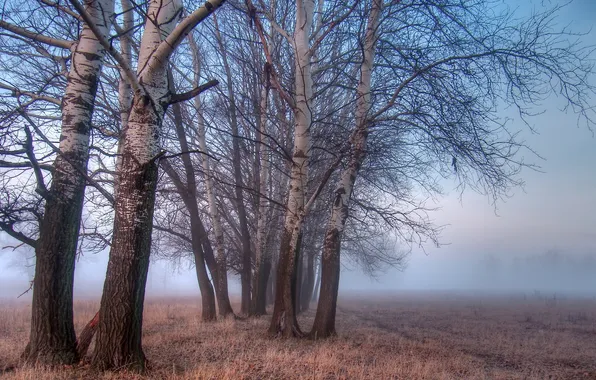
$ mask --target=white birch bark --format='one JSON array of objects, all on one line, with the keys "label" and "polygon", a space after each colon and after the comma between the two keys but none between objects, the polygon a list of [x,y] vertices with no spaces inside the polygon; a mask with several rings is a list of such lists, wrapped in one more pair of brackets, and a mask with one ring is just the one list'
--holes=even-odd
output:
[{"label": "white birch bark", "polygon": [[[63,155],[58,155],[56,162],[56,170],[68,178],[75,179],[69,186],[65,186],[61,197],[67,202],[72,197],[78,182],[84,182],[83,178],[72,165],[66,162],[62,156],[73,157],[74,162],[86,169],[88,155],[89,139],[89,130],[97,86],[97,79],[101,69],[104,53],[104,49],[92,31],[85,24],[78,42],[71,47],[73,51],[72,67],[68,75],[68,82],[62,104],[62,127],[59,148]],[[94,20],[99,29],[106,38],[110,28],[110,21],[114,8],[114,0],[96,0],[87,6],[86,10]]]},{"label": "white birch bark", "polygon": [[260,108],[261,112],[260,119],[260,143],[257,148],[259,153],[260,164],[259,193],[259,205],[256,240],[256,267],[258,268],[266,253],[265,249],[266,245],[268,218],[268,213],[267,211],[269,203],[268,198],[269,197],[268,186],[270,165],[267,148],[264,142],[267,137],[267,116],[269,89],[266,83],[262,90]]},{"label": "white birch bark", "polygon": [[115,202],[114,234],[101,303],[96,348],[93,360],[94,366],[101,369],[127,367],[142,371],[146,363],[141,343],[144,294],[148,268],[158,165],[159,141],[164,113],[171,99],[168,82],[167,67],[170,56],[174,49],[192,28],[222,4],[224,0],[209,0],[178,25],[182,12],[181,0],[151,0],[148,6],[144,32],[141,40],[136,78],[132,78],[131,83],[138,83],[138,89],[135,93],[124,134],[120,173],[118,173],[118,191]]},{"label": "white birch bark", "polygon": [[[343,171],[336,190],[335,189],[336,198],[333,207],[328,229],[335,229],[340,235],[344,228],[347,217],[347,209],[357,174],[364,158],[368,131],[368,115],[370,108],[370,101],[371,81],[377,35],[376,34],[377,27],[382,5],[382,0],[371,0],[372,8],[369,17],[364,41],[363,60],[360,66],[360,78],[357,90],[357,97],[355,115],[355,129],[351,137],[352,152],[347,168]],[[328,251],[324,254],[330,254]]]},{"label": "white birch bark", "polygon": [[322,275],[319,302],[311,335],[315,338],[323,338],[335,334],[335,314],[339,282],[340,268],[340,255],[341,237],[348,215],[348,207],[354,184],[366,153],[366,146],[368,131],[368,120],[370,105],[371,80],[377,36],[376,32],[382,8],[382,0],[371,0],[371,10],[369,16],[363,44],[363,55],[360,67],[360,78],[357,90],[357,98],[355,114],[355,128],[351,137],[351,150],[348,165],[342,172],[335,191],[335,197],[329,221],[326,229],[321,270]]},{"label": "white birch bark", "polygon": [[306,186],[308,178],[308,162],[310,143],[310,128],[312,120],[311,107],[312,94],[311,53],[309,42],[315,4],[315,0],[296,0],[296,24],[293,36],[293,46],[295,58],[295,78],[294,117],[295,121],[294,136],[294,142],[289,190],[277,275],[276,298],[269,333],[274,334],[281,333],[286,336],[301,335],[296,319],[296,311],[293,306],[292,281],[294,276],[296,249],[304,216]]},{"label": "white birch bark", "polygon": [[[119,174],[122,161],[121,159],[124,145],[122,135],[127,128],[130,109],[132,105],[132,87],[130,83],[127,79],[127,73],[124,68],[120,68],[120,77],[118,89],[119,99],[119,106],[121,126],[121,132],[118,141],[118,149],[117,154],[115,172]],[[121,0],[121,4],[123,16],[122,30],[129,31],[134,27],[133,10],[132,5],[129,0]],[[127,62],[128,66],[132,68],[132,50],[129,32],[120,37],[121,54],[123,59]],[[116,177],[114,180],[114,195],[116,195],[118,188],[118,182]]]},{"label": "white birch bark", "polygon": [[[33,292],[31,330],[29,343],[23,356],[25,360],[35,363],[46,364],[70,364],[77,361],[72,305],[75,259],[85,187],[85,178],[83,174],[87,169],[89,153],[89,135],[99,76],[103,62],[104,50],[98,39],[88,25],[84,24],[78,42],[72,45],[72,59],[65,92],[62,102],[62,122],[59,148],[61,152],[55,159],[52,183],[47,199],[39,242],[36,249],[36,263]],[[104,38],[108,35],[114,7],[114,0],[97,0],[87,2],[85,9],[101,34]]]},{"label": "white birch bark", "polygon": [[294,34],[295,68],[295,108],[294,112],[295,122],[293,158],[290,180],[290,189],[288,203],[288,210],[286,214],[285,227],[292,232],[291,251],[295,250],[302,222],[305,203],[306,186],[308,178],[308,160],[310,144],[310,128],[312,120],[311,106],[312,92],[311,58],[309,40],[315,4],[314,0],[297,0],[296,28]]}]

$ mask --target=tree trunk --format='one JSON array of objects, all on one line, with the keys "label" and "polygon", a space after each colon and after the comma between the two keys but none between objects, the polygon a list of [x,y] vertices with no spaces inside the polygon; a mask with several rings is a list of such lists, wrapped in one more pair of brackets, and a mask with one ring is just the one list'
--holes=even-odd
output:
[{"label": "tree trunk", "polygon": [[[301,311],[302,299],[302,285],[304,278],[304,261],[303,254],[300,248],[300,244],[299,243],[296,252],[296,271],[295,280],[293,281],[294,295],[294,307],[298,315]],[[302,237],[302,232],[299,238],[299,242]]]},{"label": "tree trunk", "polygon": [[243,196],[243,184],[241,163],[240,140],[236,110],[235,94],[232,85],[233,80],[224,42],[219,30],[216,17],[214,17],[216,36],[220,49],[223,64],[226,75],[228,102],[228,114],[230,121],[232,136],[232,155],[235,189],[235,200],[238,216],[241,235],[242,257],[241,282],[241,313],[247,315],[250,313],[251,298],[251,288],[252,266],[251,261],[252,255],[250,237],[246,212]]},{"label": "tree trunk", "polygon": [[[209,157],[205,155],[202,158],[205,185],[209,207],[209,213],[213,227],[217,258],[213,253],[213,249],[209,240],[203,224],[200,224],[200,231],[203,236],[205,258],[210,271],[214,279],[215,289],[219,311],[219,315],[224,318],[230,315],[234,315],[229,298],[228,287],[226,257],[224,247],[224,238],[214,193],[214,188],[210,168]],[[194,99],[197,112],[197,134],[200,149],[204,152],[208,152],[206,141],[205,123],[202,114],[200,97],[198,96]],[[191,48],[193,55],[193,63],[195,71],[195,85],[199,87],[200,75],[200,58],[196,43],[191,33],[189,37]]]},{"label": "tree trunk", "polygon": [[264,315],[266,312],[266,292],[267,282],[271,265],[267,247],[268,234],[267,230],[270,215],[268,208],[268,184],[270,171],[269,159],[264,141],[267,135],[267,114],[269,87],[267,70],[265,67],[263,77],[264,83],[261,96],[261,100],[258,111],[260,112],[259,132],[257,140],[257,148],[259,163],[259,211],[257,224],[257,228],[255,260],[255,272],[253,280],[253,307],[252,314],[257,315]]},{"label": "tree trunk", "polygon": [[314,338],[324,338],[335,334],[335,320],[340,274],[340,257],[341,237],[348,215],[348,207],[354,184],[366,153],[366,145],[368,133],[368,122],[367,117],[370,106],[371,73],[373,65],[377,26],[382,6],[382,0],[371,0],[371,8],[364,42],[363,57],[360,72],[360,79],[357,91],[357,99],[355,117],[355,129],[351,137],[351,151],[348,165],[343,171],[335,192],[335,197],[330,218],[327,226],[323,248],[321,278],[321,289],[314,323],[310,336]]},{"label": "tree trunk", "polygon": [[[208,237],[199,214],[197,203],[197,183],[193,164],[189,154],[184,154],[181,156],[187,183],[182,182],[172,166],[165,162],[164,165],[166,171],[173,181],[185,204],[190,216],[191,242],[195,264],[195,268],[201,294],[202,310],[202,321],[211,321],[216,319],[215,297],[213,288],[206,269],[205,251],[204,246],[210,246]],[[172,104],[172,113],[174,117],[174,124],[181,152],[189,152],[189,148],[183,124],[181,108],[179,103]],[[170,69],[168,73],[170,84],[170,90],[174,93],[173,77]],[[218,275],[212,271],[214,280]]]},{"label": "tree trunk", "polygon": [[[145,357],[142,350],[141,339],[144,295],[148,269],[151,240],[152,224],[157,176],[157,164],[148,153],[141,161],[141,155],[134,151],[133,142],[129,137],[133,129],[139,132],[137,136],[146,138],[154,132],[149,129],[158,128],[158,117],[150,106],[143,107],[144,100],[135,98],[129,121],[129,129],[125,135],[125,142],[119,182],[119,189],[115,207],[114,232],[101,304],[96,348],[93,360],[93,364],[100,369],[119,368],[129,368],[134,370],[143,371],[145,366]],[[148,127],[135,121],[150,116],[155,118],[152,125]]]},{"label": "tree trunk", "polygon": [[310,143],[310,129],[312,121],[311,107],[312,93],[311,52],[309,42],[314,6],[314,0],[297,0],[296,5],[296,19],[294,35],[295,63],[295,94],[294,117],[295,121],[294,142],[290,180],[290,187],[283,230],[281,240],[276,283],[276,293],[274,309],[269,330],[271,334],[281,334],[285,337],[302,335],[296,319],[295,299],[292,285],[296,277],[296,250],[302,225],[304,219],[306,186],[308,178],[308,162]]},{"label": "tree trunk", "polygon": [[[116,159],[115,173],[120,172],[121,162],[121,155],[123,151],[123,143],[122,134],[127,128],[129,114],[132,104],[132,87],[126,78],[127,73],[124,68],[120,67],[120,76],[118,90],[118,94],[120,117],[120,132],[118,140],[118,155]],[[122,59],[130,66],[132,66],[132,59],[131,32],[134,26],[134,21],[132,3],[128,0],[121,0],[123,23],[121,29],[128,32],[119,37]],[[116,196],[118,189],[118,179],[116,174],[114,177],[114,196]]]},{"label": "tree trunk", "polygon": [[335,327],[335,321],[337,300],[340,274],[340,233],[337,229],[327,230],[324,244],[323,253],[323,262],[322,260],[320,291],[317,309],[313,326],[310,336],[315,339],[328,337],[336,334]]},{"label": "tree trunk", "polygon": [[268,277],[267,285],[266,298],[266,306],[272,305],[274,303],[275,297],[275,280],[276,280],[274,275],[277,271],[277,267],[273,261],[272,259],[270,262],[270,269]]},{"label": "tree trunk", "polygon": [[84,360],[91,342],[95,334],[99,320],[99,312],[97,312],[94,317],[90,320],[81,332],[77,341],[77,352],[80,360]]},{"label": "tree trunk", "polygon": [[312,294],[311,302],[315,302],[318,300],[318,296],[320,284],[321,276],[321,264],[319,264],[317,269],[316,272],[315,279],[316,277],[316,282],[315,282]]},{"label": "tree trunk", "polygon": [[[47,195],[43,221],[40,227],[40,236],[36,251],[36,263],[33,290],[31,328],[29,342],[23,356],[25,362],[47,365],[72,364],[77,362],[76,339],[73,321],[73,288],[75,261],[85,186],[85,180],[82,174],[87,170],[90,125],[104,52],[94,33],[84,24],[79,40],[74,49],[65,92],[62,102],[62,125],[59,148],[62,154],[58,154],[55,161],[51,187]],[[114,0],[97,0],[88,2],[86,9],[103,35],[107,35],[114,7]]]},{"label": "tree trunk", "polygon": [[306,311],[309,309],[315,281],[314,254],[309,252],[307,259],[307,264],[303,284],[301,295],[301,311]]},{"label": "tree trunk", "polygon": [[285,337],[302,336],[296,317],[296,312],[294,306],[295,299],[293,289],[293,285],[295,282],[295,269],[296,265],[295,258],[295,249],[297,242],[292,240],[293,236],[298,236],[290,230],[284,229],[281,239],[279,261],[278,261],[274,308],[270,326],[269,333],[273,335],[281,335]]},{"label": "tree trunk", "polygon": [[147,18],[139,52],[139,83],[143,83],[142,91],[135,93],[128,121],[127,128],[124,132],[121,165],[118,175],[118,190],[115,201],[115,213],[112,243],[101,302],[96,347],[92,363],[98,369],[127,368],[142,372],[145,368],[145,356],[142,349],[142,324],[145,289],[148,269],[158,168],[159,138],[164,115],[169,99],[169,91],[166,62],[156,62],[151,59],[160,46],[163,37],[172,32],[180,15],[180,3],[153,0],[149,3]]},{"label": "tree trunk", "polygon": [[[208,155],[202,155],[202,161],[203,173],[209,208],[209,213],[213,228],[214,240],[217,254],[212,265],[210,256],[213,256],[211,244],[204,249],[208,266],[214,279],[214,284],[218,306],[219,316],[225,318],[234,314],[229,298],[227,272],[226,256],[224,246],[224,237],[214,192],[214,189],[209,159]],[[200,98],[198,95],[194,100],[197,113],[197,135],[200,151],[207,152],[205,124],[203,117]],[[191,34],[189,35],[190,45],[193,55],[193,61],[195,72],[195,85],[199,87],[200,58],[197,46]]]},{"label": "tree trunk", "polygon": [[[204,259],[204,252],[200,244],[194,242],[199,239],[193,237],[192,240],[193,250],[193,254],[195,261],[195,269],[201,293],[202,315],[202,321],[215,321],[217,318],[214,290],[208,274]],[[192,235],[197,234],[193,232]],[[214,280],[215,276],[213,276]]]}]

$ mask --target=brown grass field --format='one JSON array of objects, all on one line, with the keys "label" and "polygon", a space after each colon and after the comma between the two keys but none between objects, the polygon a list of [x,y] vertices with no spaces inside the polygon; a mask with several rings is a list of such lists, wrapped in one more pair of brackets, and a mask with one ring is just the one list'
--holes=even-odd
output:
[{"label": "brown grass field", "polygon": [[[125,378],[188,379],[596,379],[596,298],[575,299],[556,297],[493,296],[481,297],[468,295],[417,293],[341,295],[337,319],[338,337],[324,341],[286,340],[266,336],[268,318],[220,321],[213,323],[201,323],[199,300],[192,298],[147,299],[145,310],[143,343],[150,365],[150,371],[144,376],[124,372],[96,373],[86,364],[71,368],[19,368],[2,376],[7,379],[108,379]],[[0,367],[14,362],[26,344],[29,331],[29,304],[4,301],[0,307]],[[98,306],[98,301],[77,301],[75,305],[75,324],[79,331],[93,316]],[[315,313],[310,311],[300,316],[301,327],[308,329]]]}]

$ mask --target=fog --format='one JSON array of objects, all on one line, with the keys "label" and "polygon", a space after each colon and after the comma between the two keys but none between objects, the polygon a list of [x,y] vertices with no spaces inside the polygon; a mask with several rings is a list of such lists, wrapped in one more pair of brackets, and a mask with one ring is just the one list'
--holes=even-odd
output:
[{"label": "fog", "polygon": [[[443,182],[445,196],[437,199],[435,206],[441,208],[430,215],[436,224],[446,226],[440,240],[445,244],[440,247],[426,246],[413,248],[404,271],[388,268],[371,279],[345,259],[339,292],[375,290],[393,291],[422,290],[497,292],[539,292],[563,294],[596,295],[596,139],[591,131],[576,127],[576,116],[561,111],[561,106],[555,99],[548,99],[547,112],[531,120],[539,134],[531,133],[526,126],[517,121],[522,137],[544,160],[527,152],[525,159],[541,166],[541,172],[525,170],[521,174],[526,186],[514,191],[509,198],[493,205],[488,198],[468,191],[461,195],[456,189],[456,184],[448,181]],[[193,269],[186,263],[176,266],[163,261],[153,261],[151,265],[147,285],[147,296],[168,295],[200,295]],[[32,272],[32,252],[22,248],[15,250],[6,247],[0,253],[0,298],[14,299],[28,289]],[[94,255],[85,255],[79,259],[75,276],[75,297],[100,297],[107,264],[107,251]],[[572,3],[560,20],[562,25],[571,23],[582,32],[594,27],[595,3],[589,0],[581,0]],[[15,244],[7,236],[0,234],[0,247]],[[237,293],[239,289],[237,278],[231,278],[230,293]],[[590,30],[589,38],[596,41],[596,31]],[[21,298],[31,297],[30,292]],[[505,109],[504,114],[513,112]]]},{"label": "fog", "polygon": [[[489,198],[469,191],[460,195],[455,183],[444,181],[445,196],[438,198],[435,205],[439,209],[430,215],[435,223],[446,227],[441,236],[442,247],[425,246],[413,248],[403,271],[388,268],[371,279],[362,273],[353,263],[344,257],[340,293],[371,290],[396,291],[422,290],[490,292],[512,292],[590,295],[596,293],[596,140],[590,131],[575,127],[575,116],[562,113],[555,108],[534,120],[541,134],[534,134],[525,129],[523,138],[544,158],[528,157],[541,166],[541,172],[526,170],[521,173],[526,185],[514,191],[509,198],[494,205]],[[163,261],[152,261],[147,284],[147,296],[170,295],[200,296],[193,268],[187,262],[176,265]],[[0,298],[14,299],[26,290],[33,273],[32,251],[21,248],[15,251],[9,248],[0,252]],[[96,254],[87,254],[79,258],[75,277],[75,297],[100,297],[108,259],[107,251]],[[237,278],[231,277],[230,293],[238,293],[239,287]],[[8,237],[0,234],[0,244],[4,246],[14,244]]]}]

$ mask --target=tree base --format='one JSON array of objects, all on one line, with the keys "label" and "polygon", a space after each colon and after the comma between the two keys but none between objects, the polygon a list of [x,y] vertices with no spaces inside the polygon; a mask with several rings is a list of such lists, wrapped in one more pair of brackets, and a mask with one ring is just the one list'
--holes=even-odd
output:
[{"label": "tree base", "polygon": [[40,348],[32,349],[29,343],[21,356],[22,361],[27,364],[46,366],[53,366],[72,365],[79,362],[79,358],[74,347],[70,349]]}]

